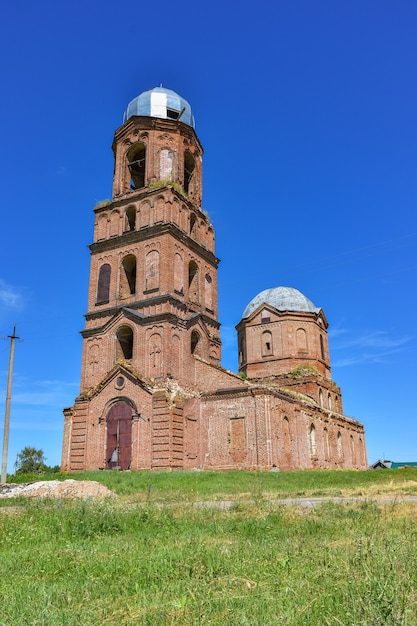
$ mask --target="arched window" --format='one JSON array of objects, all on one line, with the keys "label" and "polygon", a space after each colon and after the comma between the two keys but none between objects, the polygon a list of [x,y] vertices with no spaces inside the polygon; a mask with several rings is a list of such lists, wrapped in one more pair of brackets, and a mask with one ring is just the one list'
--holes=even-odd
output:
[{"label": "arched window", "polygon": [[309,431],[309,439],[310,453],[311,457],[316,457],[317,453],[316,442],[315,428],[313,424],[311,424]]},{"label": "arched window", "polygon": [[172,180],[173,162],[173,152],[168,149],[162,149],[160,152],[160,176],[159,176],[161,180],[168,180],[168,181]]},{"label": "arched window", "polygon": [[332,410],[332,400],[331,395],[332,394],[328,393],[328,406],[329,410]]},{"label": "arched window", "polygon": [[97,240],[101,240],[106,238],[107,237],[108,217],[107,213],[102,215],[101,214],[98,218],[97,225]]},{"label": "arched window", "polygon": [[184,156],[184,190],[187,194],[189,192],[189,188],[195,165],[194,157],[192,155],[189,151],[185,151]]},{"label": "arched window", "polygon": [[110,217],[110,237],[114,237],[119,236],[120,232],[120,212],[117,210],[115,210],[111,212]]},{"label": "arched window", "polygon": [[189,263],[189,270],[188,291],[189,299],[194,302],[200,302],[199,293],[199,269],[197,264],[194,260]]},{"label": "arched window", "polygon": [[199,344],[201,339],[199,332],[195,330],[193,330],[191,334],[191,354],[198,354],[198,353]]},{"label": "arched window", "polygon": [[136,290],[136,257],[133,255],[128,255],[123,258],[121,265],[120,278],[120,298],[128,297],[130,295],[135,294]]},{"label": "arched window", "polygon": [[262,356],[268,356],[273,354],[272,335],[270,331],[264,331],[262,334]]},{"label": "arched window", "polygon": [[340,430],[337,435],[337,450],[338,458],[341,459],[343,454],[342,443],[342,436]]},{"label": "arched window", "polygon": [[290,463],[291,455],[291,445],[290,428],[289,421],[287,417],[283,417],[283,437],[284,453],[286,457],[287,462]]},{"label": "arched window", "polygon": [[323,337],[320,333],[320,349],[321,357],[324,361],[325,358],[324,347]]},{"label": "arched window", "polygon": [[124,230],[127,231],[134,231],[136,227],[136,209],[134,206],[130,206],[126,209],[125,216],[125,221]]},{"label": "arched window", "polygon": [[245,339],[245,338],[244,334],[241,334],[239,340],[239,368],[246,360]]},{"label": "arched window", "polygon": [[184,269],[182,256],[178,253],[176,253],[174,259],[174,289],[178,294],[183,295],[184,293]]},{"label": "arched window", "polygon": [[210,310],[211,312],[213,308],[212,295],[212,280],[211,275],[207,273],[205,276],[205,303],[206,309]]},{"label": "arched window", "polygon": [[127,153],[128,165],[130,171],[131,181],[130,185],[132,190],[134,190],[145,187],[146,154],[146,146],[142,143],[134,143]]},{"label": "arched window", "polygon": [[130,326],[125,325],[118,328],[116,332],[117,345],[116,352],[116,360],[128,360],[132,359],[133,351],[133,332]]},{"label": "arched window", "polygon": [[146,255],[145,262],[145,291],[153,290],[159,288],[160,275],[159,258],[159,252],[156,250],[152,250]]},{"label": "arched window", "polygon": [[356,465],[356,455],[355,444],[353,435],[351,435],[350,438],[351,456],[352,464],[355,465]]},{"label": "arched window", "polygon": [[319,403],[322,408],[323,406],[323,394],[321,389],[319,389]]},{"label": "arched window", "polygon": [[330,455],[329,436],[327,428],[325,427],[323,431],[324,439],[324,449],[325,459],[329,461]]},{"label": "arched window", "polygon": [[97,293],[96,304],[101,304],[108,303],[109,301],[110,280],[111,276],[111,268],[110,264],[106,263],[101,266],[99,272],[99,277],[98,282]]},{"label": "arched window", "polygon": [[307,339],[306,332],[303,328],[298,328],[296,332],[296,336],[297,350],[299,352],[307,352]]}]

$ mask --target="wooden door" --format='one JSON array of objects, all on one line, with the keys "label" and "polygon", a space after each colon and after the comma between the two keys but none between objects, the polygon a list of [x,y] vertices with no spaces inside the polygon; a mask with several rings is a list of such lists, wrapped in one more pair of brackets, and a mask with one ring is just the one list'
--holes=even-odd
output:
[{"label": "wooden door", "polygon": [[132,410],[129,404],[124,401],[119,401],[110,408],[107,417],[107,442],[106,453],[107,467],[111,469],[118,469],[125,470],[130,468],[131,462],[131,443],[132,435],[131,431],[132,421]]}]

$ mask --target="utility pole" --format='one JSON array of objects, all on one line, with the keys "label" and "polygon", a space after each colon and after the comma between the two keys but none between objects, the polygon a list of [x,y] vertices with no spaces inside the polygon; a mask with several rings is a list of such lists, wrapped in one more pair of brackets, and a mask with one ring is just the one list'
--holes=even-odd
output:
[{"label": "utility pole", "polygon": [[10,348],[9,363],[8,374],[8,378],[5,410],[4,429],[3,446],[2,461],[1,484],[5,484],[7,476],[7,467],[8,445],[9,434],[10,414],[10,410],[12,387],[12,380],[14,356],[14,341],[20,338],[16,336],[16,324],[14,324],[13,334],[7,337],[11,339]]}]

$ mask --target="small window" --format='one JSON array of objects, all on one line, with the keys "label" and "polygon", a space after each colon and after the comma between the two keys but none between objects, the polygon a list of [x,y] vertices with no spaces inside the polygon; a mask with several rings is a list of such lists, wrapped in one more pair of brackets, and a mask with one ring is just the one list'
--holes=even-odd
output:
[{"label": "small window", "polygon": [[272,341],[272,336],[271,332],[265,330],[262,334],[262,356],[269,356],[273,354]]},{"label": "small window", "polygon": [[324,348],[323,336],[321,334],[320,336],[320,347],[321,357],[323,360],[325,359]]},{"label": "small window", "polygon": [[166,110],[167,114],[167,118],[175,120],[178,120],[180,115],[180,112],[176,110],[167,108]]},{"label": "small window", "polygon": [[271,321],[270,314],[269,312],[264,310],[264,311],[261,312],[261,323],[268,323]]},{"label": "small window", "polygon": [[117,376],[116,382],[115,384],[116,388],[121,389],[124,387],[125,381],[124,377],[120,376],[118,378]]},{"label": "small window", "polygon": [[191,354],[198,354],[198,348],[200,341],[200,335],[197,331],[193,330],[191,334]]}]

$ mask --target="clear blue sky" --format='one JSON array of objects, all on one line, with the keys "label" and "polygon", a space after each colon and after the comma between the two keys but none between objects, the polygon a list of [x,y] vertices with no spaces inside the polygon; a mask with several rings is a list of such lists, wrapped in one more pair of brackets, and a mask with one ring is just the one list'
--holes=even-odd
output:
[{"label": "clear blue sky", "polygon": [[[205,149],[203,208],[209,212],[216,231],[217,254],[222,260],[219,271],[219,295],[224,367],[237,371],[235,329],[246,304],[261,290],[279,285],[296,287],[325,311],[329,323],[333,379],[342,387],[345,413],[365,423],[369,462],[381,457],[402,461],[417,461],[416,359],[417,189],[417,5],[415,1],[357,0],[236,1],[123,3],[106,0],[75,0],[71,2],[14,0],[3,7],[0,21],[1,97],[0,101],[1,153],[0,337],[10,335],[15,321],[23,343],[16,343],[8,470],[25,444],[42,448],[51,466],[60,463],[63,407],[72,405],[80,387],[81,337],[86,309],[94,204],[111,196],[113,161],[110,145],[128,102],[142,91],[161,84],[176,91],[189,101],[196,117],[196,130]],[[0,340],[0,437],[2,441],[9,342]]]}]

